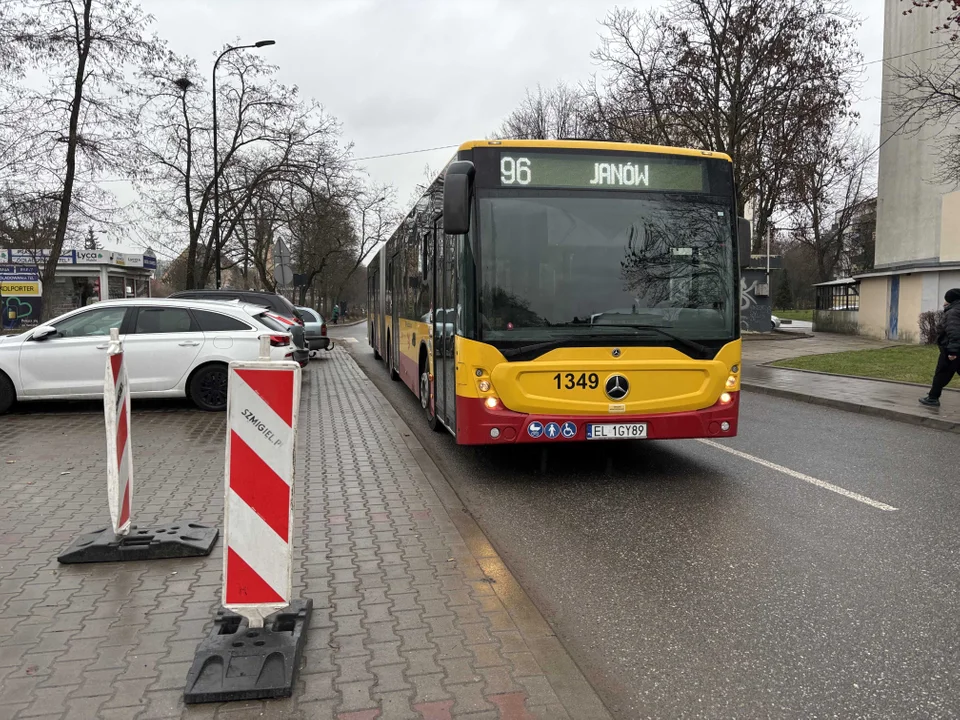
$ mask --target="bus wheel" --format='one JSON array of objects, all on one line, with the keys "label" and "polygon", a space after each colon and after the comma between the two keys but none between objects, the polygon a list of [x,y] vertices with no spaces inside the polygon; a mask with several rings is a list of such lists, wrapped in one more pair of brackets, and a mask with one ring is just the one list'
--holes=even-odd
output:
[{"label": "bus wheel", "polygon": [[393,365],[393,358],[391,338],[388,335],[387,346],[387,353],[386,364],[388,368],[390,377],[391,380],[396,381],[400,379],[399,374]]},{"label": "bus wheel", "polygon": [[429,370],[426,364],[421,359],[420,370],[420,396],[421,406],[426,417],[428,426],[431,430],[438,431],[440,427],[435,411],[431,406],[431,384]]}]

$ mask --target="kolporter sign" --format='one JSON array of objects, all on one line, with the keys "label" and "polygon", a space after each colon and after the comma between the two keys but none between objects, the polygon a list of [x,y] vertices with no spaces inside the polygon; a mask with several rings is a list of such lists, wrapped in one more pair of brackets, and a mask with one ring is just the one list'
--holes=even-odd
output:
[{"label": "kolporter sign", "polygon": [[705,163],[695,159],[671,156],[608,155],[543,153],[515,151],[504,151],[500,157],[500,183],[502,187],[537,188],[547,187],[610,190],[633,190],[687,192],[708,192]]}]

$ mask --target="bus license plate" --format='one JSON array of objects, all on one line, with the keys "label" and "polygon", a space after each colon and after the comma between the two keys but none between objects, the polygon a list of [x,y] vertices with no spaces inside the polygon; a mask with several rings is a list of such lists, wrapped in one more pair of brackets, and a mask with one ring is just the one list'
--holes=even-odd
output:
[{"label": "bus license plate", "polygon": [[609,439],[645,439],[647,436],[647,423],[630,423],[628,424],[588,424],[586,427],[586,439],[590,440]]}]

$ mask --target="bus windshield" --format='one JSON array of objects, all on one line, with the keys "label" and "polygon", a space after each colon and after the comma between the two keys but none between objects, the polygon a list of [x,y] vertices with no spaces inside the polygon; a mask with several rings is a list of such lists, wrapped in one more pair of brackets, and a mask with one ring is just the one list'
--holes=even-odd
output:
[{"label": "bus windshield", "polygon": [[677,194],[628,194],[554,190],[525,194],[507,191],[485,191],[479,195],[480,270],[482,338],[487,341],[547,340],[580,334],[643,335],[645,345],[651,336],[663,343],[666,336],[652,328],[666,329],[672,335],[688,339],[730,340],[735,336],[737,291],[735,279],[732,203],[727,199]]}]

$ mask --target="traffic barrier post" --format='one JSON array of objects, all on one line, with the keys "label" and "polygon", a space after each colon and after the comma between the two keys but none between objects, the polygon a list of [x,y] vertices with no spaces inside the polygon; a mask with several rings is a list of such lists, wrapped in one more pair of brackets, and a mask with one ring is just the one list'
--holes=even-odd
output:
[{"label": "traffic barrier post", "polygon": [[117,328],[110,331],[104,382],[104,410],[107,446],[107,496],[112,528],[104,528],[82,535],[57,559],[63,564],[178,558],[210,555],[219,530],[195,523],[177,523],[155,528],[141,528],[132,524],[134,483],[131,429],[130,391],[123,347]]},{"label": "traffic barrier post", "polygon": [[223,604],[210,635],[200,644],[188,675],[184,698],[186,704],[287,697],[292,694],[295,673],[301,659],[313,601],[292,598],[293,499],[296,441],[299,413],[301,371],[297,362],[269,360],[269,337],[262,337],[258,362],[231,362],[228,377],[227,427],[225,470],[224,532],[225,536]]}]

